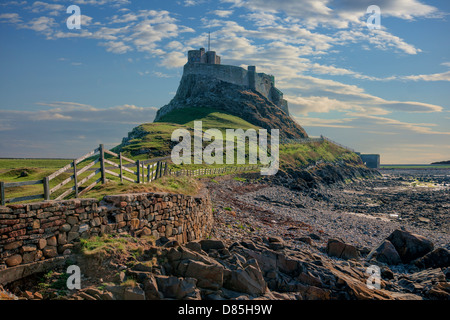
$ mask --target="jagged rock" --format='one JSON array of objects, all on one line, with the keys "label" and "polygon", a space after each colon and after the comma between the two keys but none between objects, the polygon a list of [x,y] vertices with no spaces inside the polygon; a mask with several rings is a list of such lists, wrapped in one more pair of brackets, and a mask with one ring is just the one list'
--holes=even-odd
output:
[{"label": "jagged rock", "polygon": [[389,240],[384,240],[379,246],[371,251],[368,255],[366,259],[369,261],[373,260],[390,265],[396,265],[401,263],[402,262],[400,257],[398,253],[395,248]]},{"label": "jagged rock", "polygon": [[301,242],[303,242],[309,245],[312,245],[312,238],[308,236],[304,237],[299,237],[295,239]]},{"label": "jagged rock", "polygon": [[283,239],[281,237],[271,236],[269,238],[268,236],[269,247],[270,249],[275,250],[280,250],[284,248],[285,247],[285,243]]},{"label": "jagged rock", "polygon": [[347,244],[340,240],[334,239],[329,239],[327,244],[326,251],[329,256],[331,256],[347,260],[350,259],[357,259],[359,258],[358,251],[354,246]]},{"label": "jagged rock", "polygon": [[450,300],[450,286],[446,280],[445,275],[439,267],[434,269],[428,269],[411,274],[403,275],[398,284],[413,293],[418,294],[422,294],[431,299]]},{"label": "jagged rock", "polygon": [[202,254],[202,248],[201,244],[197,241],[193,241],[188,243],[187,242],[186,247],[189,249],[198,253]]},{"label": "jagged rock", "polygon": [[[197,286],[203,288],[218,290],[223,284],[223,277],[224,269],[221,265],[213,264],[209,265],[205,263],[200,261],[187,260],[181,262],[178,266],[178,271],[182,276],[187,277],[191,277],[197,279]],[[180,269],[184,269],[184,270],[180,272]]]},{"label": "jagged rock", "polygon": [[159,289],[161,291],[165,298],[184,299],[191,297],[196,297],[197,294],[196,287],[197,280],[193,278],[184,278],[172,276],[154,275]]},{"label": "jagged rock", "polygon": [[144,287],[145,296],[147,300],[159,300],[163,298],[163,294],[158,290],[158,286],[157,282],[155,278],[151,273],[144,281],[143,283]]},{"label": "jagged rock", "polygon": [[303,128],[293,120],[281,109],[257,91],[251,90],[242,86],[219,80],[212,76],[189,74],[183,74],[181,81],[176,94],[169,104],[159,109],[155,118],[155,122],[163,120],[165,115],[175,110],[188,107],[195,107],[210,108],[225,112],[239,117],[257,126],[270,130],[273,128],[279,129],[280,138],[288,138],[299,139],[307,137],[307,134]]},{"label": "jagged rock", "polygon": [[267,285],[257,262],[255,259],[250,259],[246,264],[243,269],[232,270],[230,278],[223,284],[227,288],[235,291],[247,293],[253,295],[261,295],[265,293],[267,289]]},{"label": "jagged rock", "polygon": [[308,235],[311,239],[316,240],[321,240],[320,236],[316,235],[318,234],[311,233]]},{"label": "jagged rock", "polygon": [[145,294],[144,290],[138,287],[127,287],[124,291],[124,296],[123,294],[124,300],[146,300]]},{"label": "jagged rock", "polygon": [[424,237],[407,231],[397,229],[393,232],[387,238],[393,245],[401,258],[403,263],[409,263],[414,260],[432,251],[434,247],[433,243]]},{"label": "jagged rock", "polygon": [[124,286],[116,285],[107,285],[104,289],[105,292],[108,292],[112,294],[114,300],[122,300],[125,298],[123,297],[125,288]]},{"label": "jagged rock", "polygon": [[201,247],[201,249],[207,252],[212,249],[218,250],[220,249],[224,249],[225,247],[224,243],[220,240],[208,239],[203,240],[199,241],[199,243]]},{"label": "jagged rock", "polygon": [[420,268],[442,268],[449,267],[450,265],[450,253],[447,249],[443,248],[438,248],[428,253],[424,256],[414,261],[414,264]]}]

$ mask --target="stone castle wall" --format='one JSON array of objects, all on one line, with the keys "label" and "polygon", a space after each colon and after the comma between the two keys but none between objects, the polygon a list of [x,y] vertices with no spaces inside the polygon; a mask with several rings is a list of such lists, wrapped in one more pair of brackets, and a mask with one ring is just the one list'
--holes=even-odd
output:
[{"label": "stone castle wall", "polygon": [[263,73],[256,73],[254,67],[249,67],[249,71],[237,66],[214,64],[198,63],[187,63],[184,67],[184,71],[183,75],[188,75],[192,74],[209,76],[226,82],[256,90],[270,101],[281,108],[288,114],[289,114],[287,103],[283,98],[281,91],[275,89],[275,82],[274,77]]},{"label": "stone castle wall", "polygon": [[75,242],[82,238],[99,235],[123,232],[128,232],[134,235],[153,235],[156,239],[162,236],[173,238],[182,243],[207,237],[211,231],[213,220],[211,203],[208,195],[196,197],[164,193],[145,193],[110,196],[105,196],[102,201],[94,199],[78,199],[63,201],[52,201],[28,204],[18,204],[0,208],[0,270],[6,268],[70,254]]}]

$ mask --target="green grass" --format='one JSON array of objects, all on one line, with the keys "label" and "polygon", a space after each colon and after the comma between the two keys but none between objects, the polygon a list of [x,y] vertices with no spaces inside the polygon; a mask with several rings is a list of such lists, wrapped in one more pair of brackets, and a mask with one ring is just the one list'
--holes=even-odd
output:
[{"label": "green grass", "polygon": [[119,252],[123,252],[125,249],[125,245],[128,241],[126,239],[118,237],[114,237],[111,235],[103,235],[102,237],[98,236],[87,239],[80,239],[81,248],[81,252],[86,255],[92,255],[106,253]]},{"label": "green grass", "polygon": [[[134,129],[142,136],[138,139],[130,140],[128,145],[115,147],[112,151],[117,152],[121,151],[127,156],[139,160],[151,158],[163,155],[170,155],[171,147],[171,137],[173,132],[177,129],[186,129],[193,132],[194,125],[194,121],[202,121],[202,127],[203,131],[214,128],[219,130],[225,135],[226,129],[253,129],[258,130],[259,128],[240,118],[229,114],[212,109],[204,108],[184,108],[165,115],[159,122],[143,124]],[[140,154],[143,150],[146,154]]]},{"label": "green grass", "polygon": [[221,130],[224,134],[226,129],[247,129],[251,128],[257,130],[260,128],[240,118],[224,112],[209,108],[184,108],[182,109],[176,110],[162,117],[157,123],[164,122],[173,123],[186,126],[187,127],[194,128],[194,121],[202,121],[203,129],[215,128]]},{"label": "green grass", "polygon": [[0,170],[7,170],[20,168],[24,167],[52,169],[57,169],[63,167],[73,160],[67,159],[0,159]]},{"label": "green grass", "polygon": [[299,168],[307,166],[311,163],[321,160],[327,162],[335,162],[339,160],[344,160],[357,163],[359,158],[356,154],[347,150],[328,141],[318,142],[302,144],[294,144],[280,145],[280,168]]}]

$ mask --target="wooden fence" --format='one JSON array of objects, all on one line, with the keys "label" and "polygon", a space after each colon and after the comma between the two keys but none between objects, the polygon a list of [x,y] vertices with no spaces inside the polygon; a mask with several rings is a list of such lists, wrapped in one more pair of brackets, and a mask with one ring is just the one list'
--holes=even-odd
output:
[{"label": "wooden fence", "polygon": [[[73,161],[67,165],[41,180],[18,182],[10,183],[0,182],[1,205],[8,203],[36,200],[39,199],[50,200],[52,195],[63,187],[73,181],[73,185],[54,199],[61,200],[73,193],[76,198],[86,193],[100,183],[106,183],[108,174],[120,178],[121,183],[124,180],[136,183],[148,183],[161,177],[168,173],[167,162],[159,161],[149,164],[139,160],[137,161],[127,158],[120,153],[118,154],[105,149],[102,144],[98,148]],[[10,188],[34,185],[39,185],[43,185],[42,193],[26,196],[11,198],[6,198],[6,189]],[[63,174],[69,171],[73,173],[68,177],[50,189],[50,181]],[[78,167],[80,163],[92,157],[96,156],[97,152],[99,154],[98,158],[79,169]],[[120,164],[118,164],[105,158],[105,153],[118,159]],[[85,183],[89,181],[97,175],[101,176],[86,187],[82,187]],[[88,171],[94,171],[82,179],[80,179],[80,175]],[[136,180],[125,176],[124,172],[128,172],[134,176],[136,176]],[[111,171],[107,165],[111,166],[113,169],[119,168],[119,173]],[[99,169],[92,168],[98,163],[100,163]],[[136,171],[129,169],[129,166],[136,168]],[[130,164],[123,164],[127,162]]]},{"label": "wooden fence", "polygon": [[214,168],[192,169],[194,170],[183,169],[176,171],[169,170],[167,174],[173,176],[190,176],[213,175],[229,173],[228,174],[255,170],[260,168],[260,165],[248,165],[250,166],[232,167]]}]

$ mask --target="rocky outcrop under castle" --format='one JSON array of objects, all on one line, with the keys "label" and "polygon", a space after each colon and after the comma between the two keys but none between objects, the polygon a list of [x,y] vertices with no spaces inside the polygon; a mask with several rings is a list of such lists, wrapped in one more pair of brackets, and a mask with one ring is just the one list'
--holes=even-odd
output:
[{"label": "rocky outcrop under castle", "polygon": [[255,125],[268,130],[273,129],[280,129],[280,138],[299,139],[304,138],[308,136],[304,129],[287,115],[284,111],[274,104],[261,94],[246,87],[233,84],[219,80],[211,76],[205,75],[188,74],[183,76],[176,94],[170,103],[159,110],[155,118],[155,122],[162,120],[166,114],[179,109],[188,107],[209,108],[216,109],[239,117]]}]

